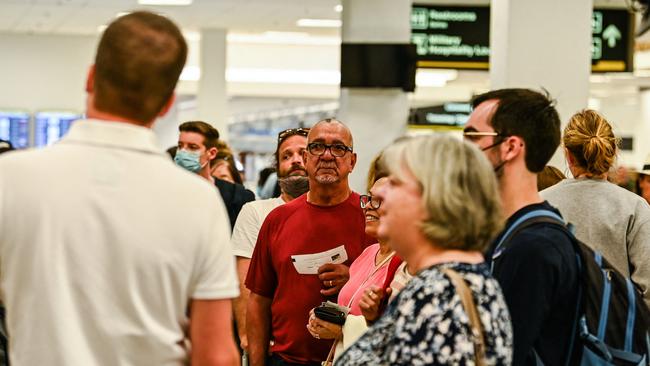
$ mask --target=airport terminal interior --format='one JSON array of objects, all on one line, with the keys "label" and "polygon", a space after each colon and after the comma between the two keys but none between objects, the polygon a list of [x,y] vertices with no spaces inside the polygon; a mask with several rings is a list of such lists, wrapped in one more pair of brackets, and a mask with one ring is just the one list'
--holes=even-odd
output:
[{"label": "airport terminal interior", "polygon": [[[633,172],[641,167],[650,149],[643,139],[650,134],[650,33],[643,33],[645,1],[631,0],[514,1],[456,0],[451,1],[289,0],[0,0],[0,138],[12,141],[17,148],[41,148],[58,140],[85,110],[84,80],[100,35],[109,21],[136,9],[148,9],[168,16],[180,25],[189,44],[189,56],[176,91],[177,97],[171,113],[154,125],[162,148],[176,145],[177,125],[188,120],[203,120],[215,126],[234,152],[248,187],[254,187],[259,171],[269,165],[278,132],[290,127],[309,126],[323,117],[336,116],[353,126],[363,171],[353,176],[353,187],[361,189],[366,167],[375,152],[403,134],[450,133],[460,135],[469,114],[471,97],[495,87],[520,86],[546,90],[557,100],[563,123],[576,111],[589,107],[604,113],[623,142],[618,164]],[[563,170],[566,164],[558,152],[552,162]]]}]

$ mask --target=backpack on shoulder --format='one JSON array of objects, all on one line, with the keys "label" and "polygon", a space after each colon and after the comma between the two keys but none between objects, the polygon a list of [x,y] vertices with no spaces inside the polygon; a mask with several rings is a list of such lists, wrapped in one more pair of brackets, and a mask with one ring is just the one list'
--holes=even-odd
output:
[{"label": "backpack on shoulder", "polygon": [[[650,365],[650,311],[646,305],[641,294],[631,281],[619,272],[600,254],[578,240],[573,233],[571,224],[566,224],[560,216],[549,210],[539,209],[528,213],[516,221],[503,236],[498,246],[505,252],[509,239],[524,228],[540,223],[554,224],[563,230],[571,240],[575,249],[579,272],[579,290],[573,336],[577,336],[578,347],[572,345],[571,350],[582,349],[582,355],[580,361],[581,366],[589,366],[631,365],[646,366]],[[543,364],[536,353],[538,366]],[[566,365],[570,363],[571,355],[568,355]]]}]

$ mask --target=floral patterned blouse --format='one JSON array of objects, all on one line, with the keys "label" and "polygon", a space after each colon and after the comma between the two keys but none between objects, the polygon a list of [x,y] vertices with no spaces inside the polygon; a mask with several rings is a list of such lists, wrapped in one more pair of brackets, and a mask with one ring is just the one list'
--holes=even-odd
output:
[{"label": "floral patterned blouse", "polygon": [[474,365],[475,359],[469,319],[462,305],[460,298],[451,282],[439,269],[443,268],[451,268],[462,276],[470,288],[482,322],[486,347],[486,365],[510,365],[512,357],[512,332],[509,314],[498,283],[489,274],[486,264],[447,263],[435,265],[422,271],[409,282],[396,299],[391,302],[383,316],[362,336],[336,360],[335,366],[355,365]]}]

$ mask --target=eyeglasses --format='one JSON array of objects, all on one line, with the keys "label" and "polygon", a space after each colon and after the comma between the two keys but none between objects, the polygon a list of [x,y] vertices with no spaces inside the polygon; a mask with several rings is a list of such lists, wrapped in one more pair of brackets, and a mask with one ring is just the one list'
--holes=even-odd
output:
[{"label": "eyeglasses", "polygon": [[302,128],[292,128],[281,131],[278,135],[278,143],[282,142],[289,137],[296,135],[307,137],[309,132],[310,128],[304,128],[300,127]]},{"label": "eyeglasses", "polygon": [[360,198],[360,205],[362,209],[370,208],[376,210],[377,208],[378,210],[381,205],[382,200],[380,198],[370,195],[361,195]]},{"label": "eyeglasses", "polygon": [[352,153],[353,149],[343,144],[327,144],[316,142],[307,145],[307,149],[312,155],[321,156],[325,153],[325,151],[329,149],[332,156],[337,157],[343,157],[348,151]]}]

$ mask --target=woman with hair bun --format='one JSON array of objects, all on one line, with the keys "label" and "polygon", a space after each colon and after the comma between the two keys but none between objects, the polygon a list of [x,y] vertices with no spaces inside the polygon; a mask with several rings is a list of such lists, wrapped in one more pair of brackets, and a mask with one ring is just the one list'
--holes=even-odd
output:
[{"label": "woman with hair bun", "polygon": [[577,238],[601,253],[622,274],[631,278],[644,295],[645,302],[650,306],[650,205],[637,195],[607,181],[607,173],[614,164],[617,153],[617,140],[608,121],[595,110],[583,110],[572,117],[564,130],[563,143],[568,166],[574,178],[565,180],[541,192],[542,197],[559,209],[566,220],[575,225]]}]

